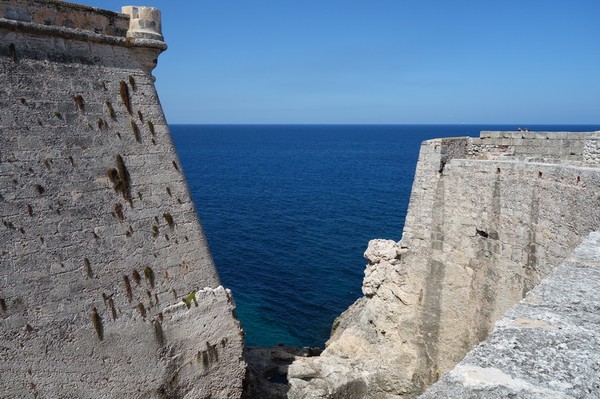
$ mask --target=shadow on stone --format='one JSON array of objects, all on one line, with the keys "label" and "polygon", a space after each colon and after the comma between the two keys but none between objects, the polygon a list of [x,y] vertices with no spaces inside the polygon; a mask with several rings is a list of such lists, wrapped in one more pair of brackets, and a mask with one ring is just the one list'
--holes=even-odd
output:
[{"label": "shadow on stone", "polygon": [[244,351],[244,356],[248,365],[246,376],[244,382],[244,390],[242,399],[256,399],[260,398],[281,399],[285,399],[289,390],[288,377],[287,379],[288,368],[297,357],[303,357],[318,356],[321,352],[321,348],[297,348],[283,345],[279,345],[275,347],[246,347]]}]

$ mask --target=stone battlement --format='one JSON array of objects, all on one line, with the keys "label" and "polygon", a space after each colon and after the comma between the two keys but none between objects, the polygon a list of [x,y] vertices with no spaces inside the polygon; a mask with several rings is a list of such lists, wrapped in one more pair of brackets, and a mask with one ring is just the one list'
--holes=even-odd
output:
[{"label": "stone battlement", "polygon": [[[47,58],[55,62],[91,65],[119,65],[123,68],[128,68],[133,57],[147,74],[156,66],[158,55],[167,48],[162,35],[160,11],[156,8],[131,6],[123,7],[123,14],[59,1],[37,1],[10,0],[0,4],[0,37],[6,45],[0,46],[0,56],[7,56],[17,63],[22,59],[39,60]],[[116,51],[116,46],[132,49],[126,55],[121,51]]]}]

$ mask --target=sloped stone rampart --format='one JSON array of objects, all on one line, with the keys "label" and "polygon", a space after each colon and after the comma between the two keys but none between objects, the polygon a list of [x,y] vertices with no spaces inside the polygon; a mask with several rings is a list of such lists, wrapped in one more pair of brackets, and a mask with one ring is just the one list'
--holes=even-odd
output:
[{"label": "sloped stone rampart", "polygon": [[488,338],[474,349],[454,368],[423,395],[421,399],[452,398],[587,398],[600,397],[600,312],[600,232],[594,232],[589,235],[561,265],[495,324],[495,328]]},{"label": "sloped stone rampart", "polygon": [[[160,52],[166,47],[162,41],[127,38],[128,16],[56,2],[14,0],[1,3],[0,17],[0,246],[0,395],[4,398],[42,397],[87,398],[240,397],[245,366],[242,357],[243,338],[231,293],[219,286],[220,282],[203,233],[157,96],[151,71]],[[73,26],[45,24],[39,18],[50,6],[74,14]],[[31,21],[8,19],[17,8],[34,16]],[[116,29],[107,34],[108,25]]]}]

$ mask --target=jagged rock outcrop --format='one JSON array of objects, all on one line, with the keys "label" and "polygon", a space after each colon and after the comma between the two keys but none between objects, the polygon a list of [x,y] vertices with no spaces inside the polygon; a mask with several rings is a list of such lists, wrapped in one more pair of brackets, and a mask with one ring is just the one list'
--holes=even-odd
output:
[{"label": "jagged rock outcrop", "polygon": [[460,361],[470,349],[487,337],[495,321],[553,270],[586,235],[600,227],[600,208],[596,207],[600,192],[600,170],[597,165],[598,133],[483,132],[480,139],[463,138],[430,140],[422,145],[402,240],[398,243],[382,240],[372,241],[365,255],[369,262],[365,272],[362,297],[335,321],[330,338],[322,355],[316,358],[298,359],[289,368],[290,398],[331,398],[354,397],[383,398],[416,397]]}]

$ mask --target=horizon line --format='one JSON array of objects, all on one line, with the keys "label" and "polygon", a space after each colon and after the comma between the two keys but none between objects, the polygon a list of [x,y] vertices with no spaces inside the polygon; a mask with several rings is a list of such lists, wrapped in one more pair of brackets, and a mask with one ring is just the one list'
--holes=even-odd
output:
[{"label": "horizon line", "polygon": [[479,126],[483,125],[498,126],[512,126],[524,128],[531,126],[596,126],[600,129],[600,123],[520,123],[470,123],[240,123],[236,122],[228,123],[211,123],[199,122],[195,123],[185,122],[187,123],[175,122],[171,123],[167,121],[167,125],[194,125],[217,126],[446,126],[450,125],[455,126]]}]

